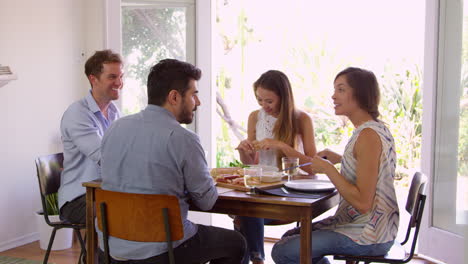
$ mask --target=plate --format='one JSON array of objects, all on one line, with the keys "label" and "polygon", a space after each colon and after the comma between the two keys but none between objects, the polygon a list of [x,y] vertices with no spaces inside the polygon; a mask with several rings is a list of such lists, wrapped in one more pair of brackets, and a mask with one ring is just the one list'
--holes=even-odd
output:
[{"label": "plate", "polygon": [[294,190],[307,191],[327,191],[334,190],[335,186],[329,181],[323,180],[321,180],[301,179],[299,180],[295,180],[287,182],[284,185],[289,188]]}]

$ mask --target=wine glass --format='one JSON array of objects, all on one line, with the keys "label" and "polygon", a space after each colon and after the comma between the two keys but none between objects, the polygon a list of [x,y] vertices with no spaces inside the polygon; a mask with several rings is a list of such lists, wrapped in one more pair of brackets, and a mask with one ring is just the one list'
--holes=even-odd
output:
[{"label": "wine glass", "polygon": [[259,186],[261,184],[262,168],[260,167],[246,167],[248,168],[244,168],[244,182],[245,186],[249,188],[251,190],[246,193],[253,195],[253,194],[257,194],[255,190],[255,187]]}]

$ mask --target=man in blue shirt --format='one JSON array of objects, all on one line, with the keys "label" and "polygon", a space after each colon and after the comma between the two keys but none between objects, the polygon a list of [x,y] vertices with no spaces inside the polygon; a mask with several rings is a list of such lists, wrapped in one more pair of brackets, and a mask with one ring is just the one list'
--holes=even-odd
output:
[{"label": "man in blue shirt", "polygon": [[60,126],[64,151],[64,169],[61,175],[61,184],[58,194],[61,219],[76,223],[85,223],[85,189],[82,185],[83,182],[100,179],[100,165],[101,155],[100,148],[102,136],[112,122],[121,116],[112,101],[118,99],[123,85],[122,79],[123,75],[122,70],[123,64],[120,55],[108,50],[96,51],[85,63],[85,73],[91,85],[91,89],[85,97],[69,106],[63,115]]},{"label": "man in blue shirt", "polygon": [[[161,61],[151,68],[147,82],[148,106],[139,113],[122,118],[113,123],[102,140],[102,188],[108,190],[133,193],[175,195],[179,200],[184,231],[183,239],[173,242],[176,263],[209,263],[237,264],[241,262],[246,247],[244,239],[238,232],[217,227],[194,224],[187,219],[189,202],[204,210],[210,210],[216,201],[218,194],[208,170],[204,151],[196,134],[179,125],[193,122],[194,112],[200,104],[198,96],[197,83],[201,76],[201,71],[191,64],[171,59]],[[130,260],[134,263],[168,263],[167,244],[158,242],[136,242],[110,237],[109,243],[113,264],[117,260],[121,261]],[[102,243],[102,234],[97,227],[99,239]]]}]

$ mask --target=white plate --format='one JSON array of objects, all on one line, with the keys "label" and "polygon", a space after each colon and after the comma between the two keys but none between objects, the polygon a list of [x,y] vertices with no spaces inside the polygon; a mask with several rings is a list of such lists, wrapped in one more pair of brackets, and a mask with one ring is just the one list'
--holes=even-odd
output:
[{"label": "white plate", "polygon": [[284,185],[289,188],[296,190],[307,191],[325,191],[334,190],[335,186],[329,181],[323,180],[301,179],[299,180],[295,180],[287,182]]}]

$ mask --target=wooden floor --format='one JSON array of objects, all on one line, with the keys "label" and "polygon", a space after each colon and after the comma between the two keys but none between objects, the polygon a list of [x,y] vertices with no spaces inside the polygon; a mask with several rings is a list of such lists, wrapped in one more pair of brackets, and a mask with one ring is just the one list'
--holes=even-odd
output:
[{"label": "wooden floor", "polygon": [[[7,256],[24,258],[34,260],[42,261],[45,253],[45,250],[40,249],[38,241],[28,244],[12,249],[5,251],[0,253],[1,256]],[[77,264],[80,252],[79,242],[74,241],[72,248],[66,250],[52,251],[49,258],[49,263],[62,264]],[[409,263],[414,264],[437,264],[432,262],[420,259],[416,259],[409,262]],[[269,256],[271,248],[273,244],[267,242],[265,247],[266,253]],[[270,258],[267,257],[265,264],[273,264]],[[334,261],[330,259],[331,262],[335,264],[342,264],[345,262],[339,261]]]},{"label": "wooden floor", "polygon": [[[28,259],[33,260],[37,260],[42,262],[45,254],[45,250],[42,250],[39,245],[39,240],[16,248],[1,252],[0,251],[0,255],[5,256],[16,257]],[[51,251],[49,258],[49,263],[62,264],[77,264],[81,249],[78,242],[74,240],[72,248],[64,250]]]}]

